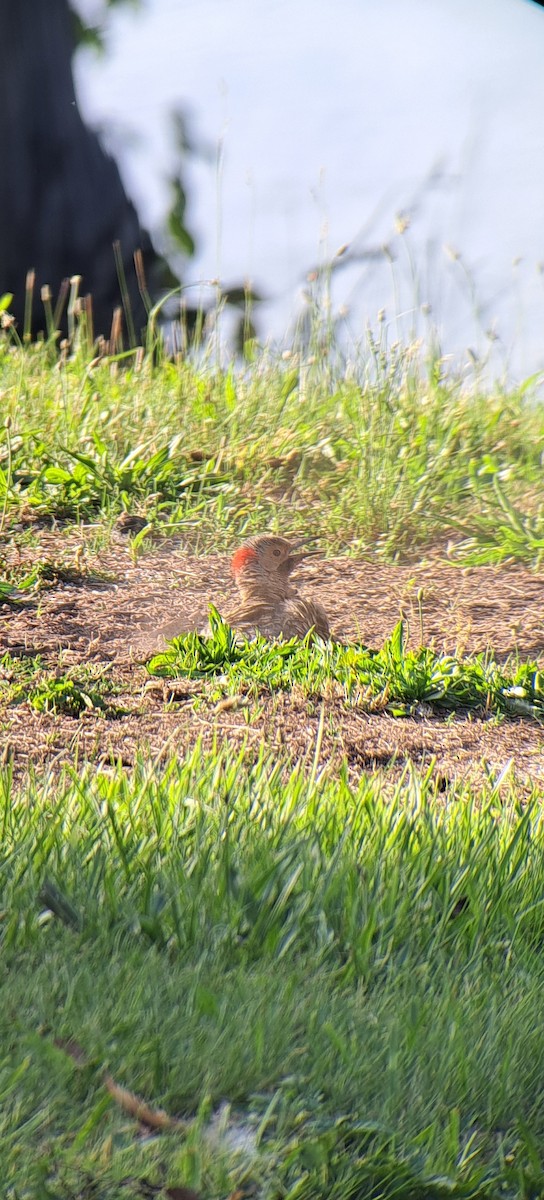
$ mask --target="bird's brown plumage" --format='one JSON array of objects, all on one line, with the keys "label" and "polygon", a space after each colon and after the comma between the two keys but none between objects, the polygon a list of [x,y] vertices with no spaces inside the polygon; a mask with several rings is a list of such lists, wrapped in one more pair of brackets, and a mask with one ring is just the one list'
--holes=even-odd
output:
[{"label": "bird's brown plumage", "polygon": [[231,568],[240,597],[240,604],[224,616],[231,626],[249,637],[259,634],[270,639],[279,638],[304,637],[311,630],[324,640],[330,636],[329,622],[322,606],[299,595],[291,581],[291,573],[310,553],[300,552],[301,542],[291,542],[284,538],[272,535],[261,535],[249,539],[234,554],[231,560]]}]

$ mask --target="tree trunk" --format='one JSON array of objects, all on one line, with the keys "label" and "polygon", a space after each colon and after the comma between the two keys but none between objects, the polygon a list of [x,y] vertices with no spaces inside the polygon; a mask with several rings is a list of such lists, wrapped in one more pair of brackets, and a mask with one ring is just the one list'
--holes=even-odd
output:
[{"label": "tree trunk", "polygon": [[24,316],[25,277],[28,270],[36,270],[36,283],[33,314],[33,333],[46,325],[39,289],[50,284],[54,299],[63,280],[77,274],[82,276],[81,294],[91,293],[95,333],[109,334],[114,308],[122,302],[112,246],[117,240],[120,244],[135,327],[138,335],[145,321],[145,310],[137,284],[133,262],[134,250],[142,249],[147,269],[156,260],[148,235],[141,229],[135,209],[124,190],[116,163],[103,150],[95,133],[84,125],[76,103],[71,62],[74,49],[72,20],[67,0],[0,0],[0,293],[13,292],[11,309],[21,330]]}]

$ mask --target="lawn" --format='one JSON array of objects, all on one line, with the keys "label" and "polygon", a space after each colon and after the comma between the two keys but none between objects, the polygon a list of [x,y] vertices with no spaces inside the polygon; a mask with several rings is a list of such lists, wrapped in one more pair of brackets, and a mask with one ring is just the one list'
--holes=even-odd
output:
[{"label": "lawn", "polygon": [[[280,356],[264,349],[243,367],[222,366],[218,352],[171,361],[152,351],[93,357],[82,340],[58,354],[52,342],[22,347],[8,326],[0,343],[0,810],[2,990],[0,1076],[3,1194],[14,1200],[124,1197],[313,1198],[533,1197],[544,1191],[542,892],[544,760],[544,512],[541,495],[544,411],[532,383],[512,388],[452,374],[437,356],[388,345],[384,326],[349,363],[333,348]],[[335,641],[270,644],[235,640],[219,615],[233,596],[226,555],[246,534],[267,529],[313,538],[320,553],[300,571],[300,588],[326,605]],[[211,606],[212,637],[199,636]]]}]

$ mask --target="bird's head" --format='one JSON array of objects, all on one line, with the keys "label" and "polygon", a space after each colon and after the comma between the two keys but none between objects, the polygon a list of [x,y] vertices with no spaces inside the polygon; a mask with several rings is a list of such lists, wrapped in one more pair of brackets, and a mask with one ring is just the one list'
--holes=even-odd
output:
[{"label": "bird's head", "polygon": [[293,570],[306,558],[310,556],[311,551],[301,551],[304,541],[291,542],[282,537],[271,535],[260,535],[249,539],[233,554],[231,561],[231,570],[238,587],[243,592],[247,586],[254,589],[260,580],[276,594],[285,596],[289,594],[289,578]]}]

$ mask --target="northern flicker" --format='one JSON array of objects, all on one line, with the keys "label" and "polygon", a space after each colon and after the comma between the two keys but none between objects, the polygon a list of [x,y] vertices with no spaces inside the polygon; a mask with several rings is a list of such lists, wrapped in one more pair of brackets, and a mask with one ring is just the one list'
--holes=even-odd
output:
[{"label": "northern flicker", "polygon": [[231,569],[240,597],[240,604],[224,616],[231,627],[250,637],[259,634],[271,640],[282,636],[287,639],[296,636],[303,638],[312,628],[318,636],[326,640],[330,635],[329,622],[322,606],[299,595],[291,582],[291,574],[300,563],[309,556],[309,552],[298,552],[304,543],[300,542],[293,543],[281,537],[270,535],[261,535],[248,539],[232,556]]}]

